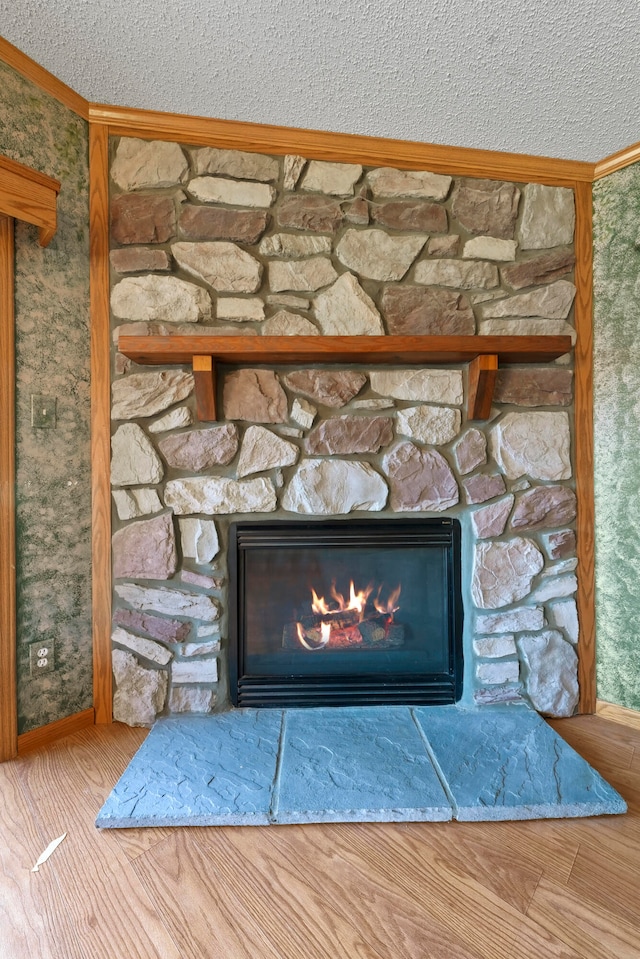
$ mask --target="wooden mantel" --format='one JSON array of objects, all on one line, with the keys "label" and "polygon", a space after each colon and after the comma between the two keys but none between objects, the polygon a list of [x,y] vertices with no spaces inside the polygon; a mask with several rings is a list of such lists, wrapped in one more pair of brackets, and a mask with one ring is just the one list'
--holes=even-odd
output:
[{"label": "wooden mantel", "polygon": [[153,365],[192,364],[195,379],[198,416],[201,421],[216,420],[216,363],[239,364],[287,364],[331,363],[409,365],[433,365],[469,363],[468,419],[473,420],[486,419],[490,413],[496,377],[499,363],[517,364],[549,362],[571,350],[571,336],[230,336],[200,335],[196,333],[185,335],[119,335],[118,350],[138,364]]}]

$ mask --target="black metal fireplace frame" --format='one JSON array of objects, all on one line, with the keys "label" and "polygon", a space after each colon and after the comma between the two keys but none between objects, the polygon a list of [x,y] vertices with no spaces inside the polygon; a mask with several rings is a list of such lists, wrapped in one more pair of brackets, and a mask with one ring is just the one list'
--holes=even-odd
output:
[{"label": "black metal fireplace frame", "polygon": [[[229,529],[229,681],[232,704],[241,707],[305,707],[322,705],[447,704],[457,702],[462,694],[463,670],[463,609],[461,589],[461,534],[459,521],[453,518],[439,518],[308,521],[252,521],[232,523]],[[397,546],[431,544],[446,548],[446,597],[450,627],[447,671],[422,677],[400,673],[388,673],[379,678],[356,673],[329,680],[297,674],[269,679],[251,674],[245,667],[241,638],[244,630],[244,582],[247,551],[258,546],[263,547],[271,540],[274,545],[282,544],[284,535],[288,544],[340,546],[349,538],[349,545],[378,546],[390,535]]]}]

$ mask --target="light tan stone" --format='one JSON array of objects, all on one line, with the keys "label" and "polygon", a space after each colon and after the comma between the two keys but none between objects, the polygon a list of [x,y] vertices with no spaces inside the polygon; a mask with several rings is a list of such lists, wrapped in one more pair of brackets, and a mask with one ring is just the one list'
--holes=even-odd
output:
[{"label": "light tan stone", "polygon": [[265,321],[261,328],[261,333],[264,335],[274,336],[291,335],[320,335],[318,328],[308,319],[304,317],[286,310],[280,310]]},{"label": "light tan stone", "polygon": [[427,235],[391,235],[380,229],[371,228],[363,230],[349,229],[345,231],[336,248],[336,255],[343,264],[362,276],[380,281],[396,281],[402,279],[426,242]]},{"label": "light tan stone", "polygon": [[193,412],[187,407],[180,407],[164,415],[159,419],[149,424],[148,429],[150,433],[159,433],[188,426],[193,423]]},{"label": "light tan stone", "polygon": [[492,301],[481,306],[482,317],[486,319],[508,317],[536,317],[544,319],[565,319],[568,315],[574,299],[576,291],[574,284],[566,280],[558,280],[551,284],[538,288],[530,292],[518,294],[499,300]]},{"label": "light tan stone", "polygon": [[124,647],[128,650],[146,659],[161,665],[165,665],[169,663],[173,657],[171,651],[161,644],[156,642],[136,635],[120,627],[116,627],[111,634],[111,638],[112,642]]},{"label": "light tan stone", "polygon": [[114,160],[111,166],[111,179],[124,191],[131,191],[146,188],[164,188],[182,182],[188,171],[188,161],[178,144],[162,141],[150,141],[134,138],[122,137],[119,142]]},{"label": "light tan stone", "polygon": [[213,690],[194,686],[175,686],[170,690],[168,707],[171,713],[211,713],[216,705],[216,695]]},{"label": "light tan stone", "polygon": [[179,518],[179,524],[183,557],[193,559],[199,564],[209,564],[219,552],[219,539],[214,521],[200,518]]},{"label": "light tan stone", "polygon": [[562,630],[571,643],[575,645],[578,641],[579,637],[579,625],[577,605],[575,599],[569,599],[554,604],[550,606],[550,617],[553,624],[557,627]]},{"label": "light tan stone", "polygon": [[178,277],[151,274],[143,276],[126,277],[114,286],[111,295],[111,306],[114,316],[125,320],[146,322],[159,321],[173,323],[196,323],[210,318],[212,310],[211,299],[207,291]]},{"label": "light tan stone", "polygon": [[185,271],[212,286],[217,292],[240,293],[255,293],[260,285],[262,273],[262,265],[253,257],[234,243],[221,241],[197,242],[181,242],[172,244],[171,250],[175,260]]},{"label": "light tan stone", "polygon": [[306,400],[296,397],[292,405],[291,416],[292,420],[304,429],[310,429],[317,413],[317,408]]},{"label": "light tan stone", "polygon": [[487,459],[487,442],[485,434],[477,429],[473,428],[466,431],[458,443],[454,446],[453,451],[458,471],[463,475],[468,474],[479,465],[486,463]]},{"label": "light tan stone", "polygon": [[557,630],[547,630],[542,633],[520,637],[517,642],[520,657],[524,667],[525,690],[534,708],[544,715],[560,718],[572,716],[578,704],[579,693],[577,675],[578,660],[573,648]]},{"label": "light tan stone", "polygon": [[577,590],[577,579],[575,574],[560,576],[551,576],[546,579],[537,587],[532,596],[532,599],[537,602],[545,602],[549,600],[573,595]]},{"label": "light tan stone", "polygon": [[387,486],[383,479],[368,463],[325,459],[321,460],[310,459],[302,462],[287,486],[282,503],[283,508],[290,512],[312,515],[343,515],[357,510],[378,511],[384,508],[387,497]]},{"label": "light tan stone", "polygon": [[523,213],[519,233],[520,245],[522,249],[545,249],[569,244],[573,241],[575,222],[575,208],[573,190],[566,188],[547,186],[540,184],[527,184],[524,189],[524,200]]},{"label": "light tan stone", "polygon": [[259,253],[264,256],[269,257],[295,258],[311,256],[317,254],[330,253],[332,247],[331,238],[323,236],[304,235],[289,233],[277,233],[262,240],[259,246]]},{"label": "light tan stone", "polygon": [[322,193],[339,196],[353,195],[355,184],[362,175],[362,166],[355,164],[338,163],[312,160],[310,161],[300,187],[302,190]]},{"label": "light tan stone", "polygon": [[167,673],[163,670],[145,668],[139,665],[132,654],[116,648],[112,652],[112,664],[116,687],[113,700],[113,720],[132,726],[150,726],[164,707],[167,688]]},{"label": "light tan stone", "polygon": [[135,609],[142,610],[151,610],[168,616],[179,616],[207,622],[215,622],[219,617],[219,610],[217,602],[211,597],[201,594],[190,593],[167,588],[150,588],[131,583],[121,583],[114,586],[115,592],[122,600]]},{"label": "light tan stone", "polygon": [[461,415],[460,410],[447,407],[434,407],[426,405],[401,409],[397,414],[397,432],[413,439],[420,443],[438,446],[447,444],[460,432],[461,424]]},{"label": "light tan stone", "polygon": [[520,319],[493,319],[480,321],[478,329],[479,335],[500,336],[498,335],[517,336],[542,335],[566,335],[571,337],[572,345],[576,340],[576,331],[568,322],[560,320],[548,320],[536,318]]},{"label": "light tan stone", "polygon": [[545,481],[569,479],[572,474],[570,455],[570,432],[567,412],[536,412],[514,412],[506,414],[490,431],[490,444],[493,456],[505,475],[512,480],[524,476]]},{"label": "light tan stone", "polygon": [[515,260],[517,245],[516,240],[503,239],[487,236],[478,236],[468,241],[464,244],[462,256],[466,259],[468,258],[507,262]]},{"label": "light tan stone", "polygon": [[138,518],[145,515],[158,512],[163,508],[156,490],[152,488],[142,488],[138,489],[115,489],[111,491],[116,507],[118,518],[122,521]]},{"label": "light tan stone", "polygon": [[283,187],[285,191],[291,191],[295,189],[307,159],[298,155],[291,155],[289,154],[284,156],[283,161],[284,172]]},{"label": "light tan stone", "polygon": [[427,198],[442,200],[446,198],[451,184],[451,177],[423,171],[402,171],[391,168],[378,168],[367,173],[367,182],[376,196],[385,197],[404,197]]},{"label": "light tan stone", "polygon": [[330,257],[315,256],[310,258],[288,261],[271,261],[268,265],[268,280],[270,289],[274,292],[285,291],[296,291],[309,292],[317,290],[334,282],[338,275],[333,266]]},{"label": "light tan stone", "polygon": [[277,160],[269,156],[261,154],[241,151],[205,147],[190,150],[194,169],[197,175],[219,175],[242,179],[255,180],[261,182],[269,182],[277,180],[279,173],[279,164]]},{"label": "light tan stone", "polygon": [[507,656],[515,656],[517,653],[514,636],[509,634],[501,636],[492,636],[484,638],[478,638],[474,639],[473,644],[474,652],[477,656],[485,658],[501,658]]},{"label": "light tan stone", "polygon": [[216,305],[216,314],[218,320],[241,322],[249,322],[253,321],[258,322],[264,320],[264,302],[260,298],[218,297]]},{"label": "light tan stone", "polygon": [[222,477],[208,477],[204,476],[172,480],[165,485],[165,504],[178,515],[202,514],[209,515],[223,515],[237,513],[270,512],[275,511],[277,503],[273,483],[265,478],[238,481]]},{"label": "light tan stone", "polygon": [[299,457],[299,449],[296,445],[285,440],[275,434],[271,431],[260,426],[249,426],[245,432],[242,443],[238,465],[236,471],[238,478],[276,468],[293,465]]},{"label": "light tan stone", "polygon": [[179,661],[175,660],[172,664],[171,671],[171,676],[173,684],[188,684],[199,683],[212,684],[218,681],[217,659],[214,658],[210,659]]},{"label": "light tan stone", "polygon": [[353,274],[347,273],[341,275],[329,289],[315,297],[315,314],[323,335],[350,335],[354,336],[371,335],[384,335],[384,330],[382,321],[373,301],[364,291]]},{"label": "light tan stone", "polygon": [[476,667],[476,676],[479,681],[488,684],[500,684],[517,682],[519,678],[519,663],[515,660],[508,660],[508,661],[497,663],[479,663]]},{"label": "light tan stone", "polygon": [[162,463],[151,442],[138,424],[126,423],[121,425],[111,439],[111,486],[120,487],[160,482],[164,474]]},{"label": "light tan stone", "polygon": [[194,386],[193,374],[177,370],[164,370],[133,374],[112,382],[112,405],[111,416],[113,420],[138,418],[151,416],[183,400],[193,392]]},{"label": "light tan stone", "polygon": [[369,375],[372,390],[377,393],[403,400],[439,403],[457,405],[463,402],[463,393],[462,372],[455,370],[419,369],[421,370],[406,369],[397,371],[378,370],[372,371]]},{"label": "light tan stone", "polygon": [[261,208],[267,208],[274,202],[276,192],[273,187],[265,183],[231,180],[210,176],[195,177],[190,181],[187,188],[190,194],[202,202]]},{"label": "light tan stone", "polygon": [[506,606],[518,601],[530,593],[534,577],[539,573],[545,563],[541,552],[532,540],[521,538],[515,538],[505,542],[492,542],[480,543],[475,546],[471,589],[473,600],[476,606],[482,609],[494,609]]},{"label": "light tan stone", "polygon": [[492,614],[477,615],[475,627],[477,633],[482,634],[519,632],[525,630],[540,630],[545,624],[544,609],[541,605],[536,607],[522,607],[507,612]]},{"label": "light tan stone", "polygon": [[498,286],[499,280],[497,267],[493,264],[485,262],[465,261],[441,258],[441,259],[423,260],[416,265],[414,276],[416,282],[427,285],[452,287],[457,289],[492,288]]}]

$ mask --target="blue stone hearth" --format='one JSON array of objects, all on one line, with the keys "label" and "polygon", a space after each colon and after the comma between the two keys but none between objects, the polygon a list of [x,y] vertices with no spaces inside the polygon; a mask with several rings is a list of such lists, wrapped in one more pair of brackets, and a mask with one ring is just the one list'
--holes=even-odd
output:
[{"label": "blue stone hearth", "polygon": [[263,709],[242,709],[211,716],[165,718],[157,722],[100,811],[96,824],[103,828],[154,826],[259,825],[325,822],[518,820],[623,814],[627,807],[621,796],[529,707],[519,704],[467,710],[454,705],[418,707],[400,706]]}]

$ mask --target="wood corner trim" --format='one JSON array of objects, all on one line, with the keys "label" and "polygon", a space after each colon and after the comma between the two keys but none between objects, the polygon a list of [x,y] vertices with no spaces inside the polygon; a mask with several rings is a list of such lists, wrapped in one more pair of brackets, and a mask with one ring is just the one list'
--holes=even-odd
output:
[{"label": "wood corner trim", "polygon": [[630,165],[640,162],[640,141],[627,147],[605,158],[594,165],[593,181],[596,181]]},{"label": "wood corner trim", "polygon": [[0,155],[0,214],[18,219],[39,227],[39,241],[41,246],[46,246],[54,236],[57,226],[57,197],[61,187],[60,182],[27,166]]},{"label": "wood corner trim", "polygon": [[10,67],[85,120],[89,120],[89,102],[79,94],[4,38],[0,37],[0,59]]}]

